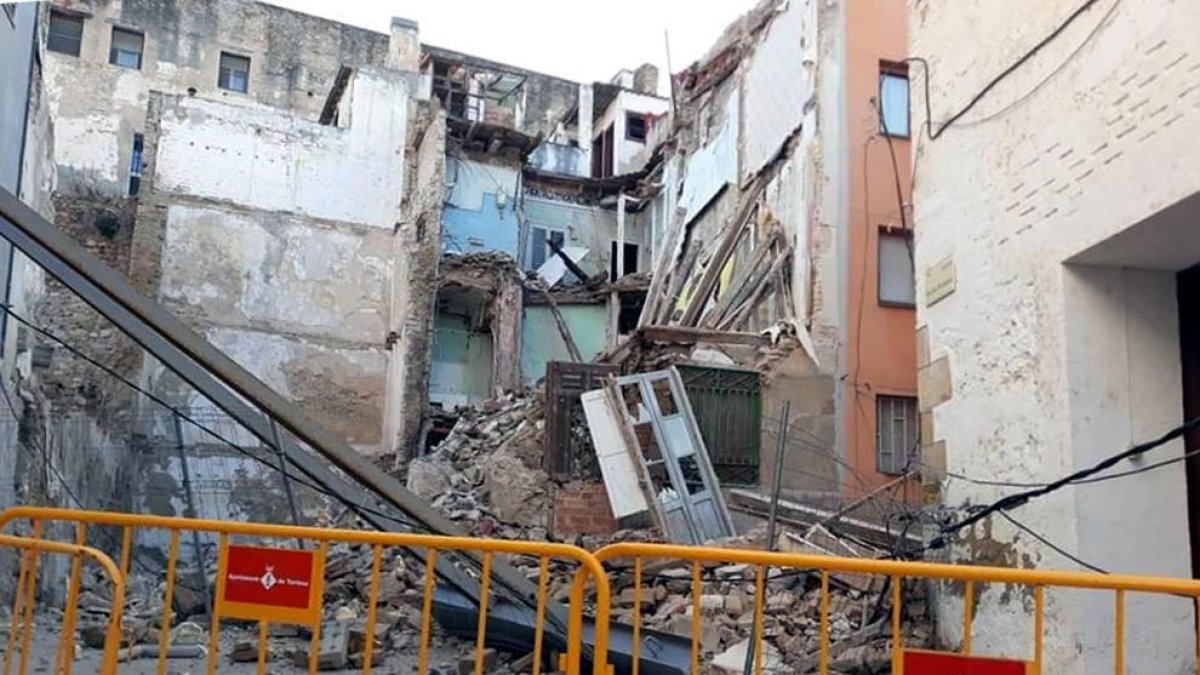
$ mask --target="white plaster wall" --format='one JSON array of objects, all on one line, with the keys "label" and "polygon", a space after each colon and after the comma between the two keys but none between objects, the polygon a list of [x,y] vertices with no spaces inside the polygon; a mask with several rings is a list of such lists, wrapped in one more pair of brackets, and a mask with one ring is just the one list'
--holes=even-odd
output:
[{"label": "white plaster wall", "polygon": [[688,222],[702,211],[705,206],[717,195],[724,186],[737,180],[738,174],[738,163],[739,97],[735,89],[724,103],[722,125],[708,143],[687,157],[684,167],[683,176],[684,183],[677,207],[685,212],[684,223]]},{"label": "white plaster wall", "polygon": [[[1091,466],[1114,451],[1112,439],[1150,439],[1179,424],[1183,403],[1178,384],[1182,379],[1178,338],[1178,313],[1173,272],[1104,267],[1069,267],[1064,270],[1067,355],[1071,445],[1076,470]],[[1186,507],[1188,487],[1180,465],[1098,485],[1072,489],[1078,521],[1079,556],[1093,564],[1120,572],[1187,577],[1191,575],[1188,539],[1188,516]],[[1126,620],[1129,627],[1154,626],[1151,637],[1138,637],[1128,651],[1128,672],[1176,673],[1194,670],[1194,654],[1189,650],[1169,647],[1188,645],[1193,639],[1193,604],[1186,599],[1128,595]],[[1085,672],[1104,672],[1112,663],[1113,602],[1110,595],[1090,594],[1085,598],[1084,650]],[[1182,455],[1185,443],[1179,438],[1149,455],[1118,466],[1124,471]],[[1130,534],[1147,529],[1152,524],[1153,536],[1133,537],[1135,547],[1120,541]]]},{"label": "white plaster wall", "polygon": [[804,116],[804,110],[813,95],[816,54],[816,0],[791,0],[770,25],[764,38],[759,42],[746,66],[742,81],[742,181],[747,182],[774,157],[785,140],[800,124]]},{"label": "white plaster wall", "polygon": [[351,98],[349,127],[320,126],[267,106],[236,106],[193,98],[164,98],[155,180],[158,189],[205,198],[226,200],[249,208],[297,213],[313,217],[390,229],[399,219],[399,205],[403,186],[407,105],[397,104],[409,96],[406,78],[370,67],[357,70],[346,95]]},{"label": "white plaster wall", "polygon": [[[615,133],[617,157],[614,164],[620,174],[631,173],[643,167],[652,149],[651,145],[650,120],[647,121],[647,141],[641,142],[630,140],[626,137],[626,113],[637,113],[660,118],[670,110],[670,101],[661,97],[643,94],[631,91],[621,91],[615,107],[617,111]],[[658,123],[663,124],[666,120],[660,119]]]},{"label": "white plaster wall", "polygon": [[203,321],[228,326],[270,326],[272,330],[342,341],[377,344],[387,329],[386,283],[391,276],[391,232],[320,225],[298,218],[272,218],[209,205],[171,204],[167,209],[159,296]]},{"label": "white plaster wall", "polygon": [[[1093,343],[1098,332],[1075,333],[1092,323],[1109,339],[1128,329],[1085,302],[1076,312],[1069,301],[1076,288],[1063,262],[1195,192],[1200,183],[1200,59],[1191,47],[1200,24],[1200,4],[1123,0],[1108,17],[1112,2],[1101,2],[992,92],[958,124],[934,142],[921,133],[915,154],[915,202],[918,323],[927,327],[932,358],[949,357],[954,397],[933,409],[935,440],[945,440],[948,471],[1000,480],[1045,482],[1163,431],[1179,421],[1178,380],[1167,362],[1166,287],[1149,279],[1138,291],[1160,333],[1125,335],[1152,363],[1134,369],[1153,377],[1153,388],[1134,382],[1095,382],[1095,370],[1113,368],[1113,353]],[[1032,503],[1014,513],[1023,523],[1065,548],[1113,562],[1118,572],[1140,560],[1139,571],[1172,575],[1187,572],[1188,541],[1176,518],[1187,509],[1177,479],[1156,479],[1111,490],[1080,486]],[[1070,0],[911,2],[911,55],[926,58],[931,68],[933,118],[945,119],[1076,8]],[[1047,673],[1095,672],[1096,633],[1108,620],[1077,594],[1050,594],[1047,599]],[[1072,568],[1070,563],[1002,521],[979,527],[952,554],[959,560],[994,554],[1013,564]],[[1180,642],[1174,613],[1163,612],[1128,645],[1135,672],[1175,674],[1195,657],[1191,639]],[[974,647],[981,652],[1024,654],[1029,639],[1010,625],[1029,608],[992,594],[981,600]],[[925,270],[951,256],[957,269],[955,293],[932,307],[925,305]],[[949,480],[943,484],[943,502],[952,507],[989,502],[1008,491]],[[1101,406],[1081,407],[1102,386],[1123,394],[1139,414],[1118,424]],[[1124,510],[1154,519],[1154,527],[1121,527],[1117,515]],[[924,105],[913,105],[913,129],[924,125]],[[922,101],[920,79],[914,78],[913,101]]]}]

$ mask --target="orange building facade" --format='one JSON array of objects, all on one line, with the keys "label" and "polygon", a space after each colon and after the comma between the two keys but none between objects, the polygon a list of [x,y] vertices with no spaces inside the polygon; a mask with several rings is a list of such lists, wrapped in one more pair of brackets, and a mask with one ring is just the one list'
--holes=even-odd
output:
[{"label": "orange building facade", "polygon": [[[917,129],[910,129],[907,53],[907,9],[905,0],[846,3],[845,109],[848,220],[845,244],[845,368],[841,384],[841,420],[848,474],[843,482],[850,496],[859,496],[894,482],[901,476],[918,470],[920,416],[918,410],[911,207],[911,152]],[[919,480],[899,480],[893,494],[908,501],[919,499]]]}]

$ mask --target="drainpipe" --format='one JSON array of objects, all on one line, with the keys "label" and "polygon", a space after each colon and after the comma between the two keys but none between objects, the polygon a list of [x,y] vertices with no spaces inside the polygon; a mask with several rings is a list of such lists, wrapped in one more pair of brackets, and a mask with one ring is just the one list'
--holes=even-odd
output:
[{"label": "drainpipe", "polygon": [[[625,263],[626,215],[627,196],[623,190],[618,194],[617,209],[617,242],[616,249],[615,272],[610,282],[614,283],[624,275]],[[620,297],[616,289],[610,291],[610,319],[609,346],[615,346],[619,338]]]}]

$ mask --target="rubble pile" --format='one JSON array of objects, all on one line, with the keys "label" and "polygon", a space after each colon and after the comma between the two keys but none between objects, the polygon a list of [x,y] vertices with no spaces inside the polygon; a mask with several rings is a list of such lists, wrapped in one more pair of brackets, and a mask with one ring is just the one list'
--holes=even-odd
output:
[{"label": "rubble pile", "polygon": [[420,497],[431,500],[432,506],[473,533],[497,538],[547,540],[552,485],[549,476],[540,468],[544,427],[542,397],[535,394],[512,394],[480,404],[477,408],[464,409],[450,433],[430,454],[412,461],[408,467],[407,488]]}]

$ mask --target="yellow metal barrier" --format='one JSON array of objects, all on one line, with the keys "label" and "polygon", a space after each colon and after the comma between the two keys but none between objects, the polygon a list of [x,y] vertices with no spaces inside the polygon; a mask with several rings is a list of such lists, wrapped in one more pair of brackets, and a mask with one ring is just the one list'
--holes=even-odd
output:
[{"label": "yellow metal barrier", "polygon": [[[1114,592],[1114,674],[1124,673],[1125,595],[1130,592],[1180,596],[1191,599],[1200,617],[1200,580],[1161,578],[1126,575],[879,560],[768,552],[755,550],[634,543],[618,543],[592,553],[601,565],[619,560],[632,562],[634,591],[632,623],[634,634],[631,674],[638,675],[643,561],[648,560],[674,560],[691,562],[692,625],[691,670],[695,675],[702,672],[700,639],[703,627],[700,600],[703,588],[701,566],[705,564],[746,564],[755,567],[755,596],[753,623],[756,635],[762,636],[765,599],[764,586],[768,568],[814,571],[820,574],[820,599],[818,673],[829,673],[830,647],[829,606],[830,573],[853,573],[890,578],[891,598],[891,642],[892,674],[902,675],[906,652],[913,654],[920,650],[906,650],[902,640],[901,621],[902,602],[901,583],[905,578],[964,582],[965,590],[962,655],[971,656],[972,609],[976,583],[995,583],[1029,586],[1033,591],[1034,605],[1032,658],[1026,663],[1029,675],[1042,674],[1044,619],[1044,592],[1046,588],[1069,588]],[[754,643],[754,673],[763,673],[763,639]],[[588,579],[577,574],[572,595],[583,595]],[[1200,650],[1200,628],[1198,624],[1197,646]]]},{"label": "yellow metal barrier", "polygon": [[[84,557],[93,560],[105,573],[111,582],[112,609],[106,629],[100,669],[101,675],[111,675],[116,672],[120,632],[120,611],[124,603],[125,581],[114,562],[102,552],[83,545],[81,536],[74,545],[40,539],[40,525],[35,525],[32,538],[0,534],[0,548],[11,548],[21,550],[21,561],[14,593],[12,612],[4,650],[3,673],[9,675],[18,652],[17,671],[20,675],[26,674],[30,655],[37,584],[38,561],[41,554],[67,555],[72,557],[72,577],[76,579],[81,572]],[[66,600],[63,623],[56,654],[55,673],[68,671],[75,657],[74,623],[77,613],[77,584],[72,586]]]},{"label": "yellow metal barrier", "polygon": [[[0,514],[0,531],[14,521],[29,521],[38,533],[46,522],[75,523],[78,540],[82,540],[88,526],[109,526],[123,529],[121,563],[115,577],[122,581],[128,573],[134,532],[143,529],[165,530],[170,534],[157,673],[165,675],[170,636],[171,612],[180,532],[197,531],[219,536],[220,566],[209,641],[208,674],[216,670],[218,635],[222,617],[258,620],[258,673],[266,673],[267,631],[273,621],[308,625],[313,632],[307,672],[316,673],[322,611],[323,558],[331,542],[371,545],[373,556],[366,621],[363,673],[372,673],[373,645],[383,548],[425,549],[425,574],[417,673],[428,672],[435,562],[439,552],[460,551],[482,555],[481,600],[476,638],[474,674],[483,674],[488,608],[489,570],[494,554],[525,555],[540,561],[532,671],[536,675],[559,667],[543,665],[541,656],[548,594],[549,560],[554,558],[578,564],[577,578],[584,580],[573,588],[568,609],[567,648],[561,667],[569,675],[581,673],[584,589],[589,577],[596,585],[593,675],[608,675],[606,664],[610,594],[603,567],[585,550],[562,544],[275,525],[17,506]],[[284,549],[233,545],[230,537],[249,537],[309,542],[312,547]],[[278,563],[260,573],[245,571],[262,556],[273,556]],[[262,598],[255,583],[268,591],[277,587],[279,600]],[[69,592],[78,592],[79,573],[73,568]],[[74,633],[73,623],[65,621],[64,634]],[[70,664],[64,660],[64,672],[70,672]]]}]

